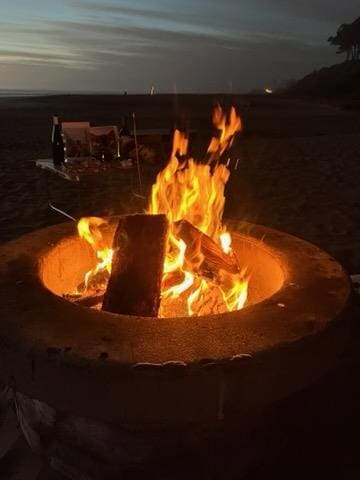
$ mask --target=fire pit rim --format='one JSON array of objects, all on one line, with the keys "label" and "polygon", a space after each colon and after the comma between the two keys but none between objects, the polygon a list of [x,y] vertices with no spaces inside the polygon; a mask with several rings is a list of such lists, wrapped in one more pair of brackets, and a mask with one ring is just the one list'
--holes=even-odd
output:
[{"label": "fire pit rim", "polygon": [[[246,307],[242,310],[219,315],[207,315],[202,317],[156,318],[131,317],[105,312],[92,311],[86,308],[76,306],[50,292],[39,280],[37,266],[32,261],[28,266],[32,273],[30,274],[32,287],[50,309],[65,309],[64,313],[90,319],[97,317],[103,319],[105,326],[115,323],[126,323],[126,329],[131,329],[131,326],[141,324],[144,328],[161,327],[169,328],[170,321],[174,330],[178,329],[180,324],[192,331],[196,325],[204,328],[209,319],[223,325],[225,321],[230,326],[231,321],[239,322],[239,329],[245,331],[250,327],[254,332],[261,326],[255,313],[263,310],[262,315],[274,314],[274,309],[280,317],[289,310],[289,304],[293,301],[297,286],[294,277],[299,276],[299,268],[305,266],[289,256],[289,250],[295,250],[301,247],[307,249],[307,253],[302,260],[306,257],[313,259],[320,255],[321,260],[326,262],[328,268],[336,268],[335,277],[343,276],[342,290],[337,292],[337,296],[345,303],[350,292],[350,284],[341,267],[329,256],[313,245],[290,235],[261,226],[241,222],[241,229],[247,234],[250,229],[255,238],[262,238],[264,245],[272,255],[282,258],[282,267],[286,272],[283,286],[270,297],[260,303]],[[28,241],[32,242],[33,254],[41,255],[48,250],[49,245],[54,246],[65,234],[69,234],[73,228],[73,223],[54,226],[31,233],[7,244],[9,249]],[[301,338],[305,335],[313,334],[324,327],[324,322],[319,322],[316,326],[316,319],[304,321],[302,326],[297,324],[298,332],[292,336],[291,341]],[[281,336],[277,339],[271,334],[272,339],[267,343],[262,338],[260,349],[249,337],[243,353],[249,353],[253,354],[268,348],[272,348],[279,342],[286,341]],[[196,360],[190,360],[179,356],[165,358],[164,361],[183,361],[187,364],[197,364]],[[239,346],[239,352],[234,351],[229,355],[217,355],[213,358],[224,360],[240,353],[243,347]],[[36,239],[41,239],[44,234],[47,238],[47,245],[36,246]],[[275,248],[279,242],[287,245],[288,252]],[[104,340],[102,348],[97,349],[103,351],[109,350],[109,345]],[[117,358],[110,353],[108,361],[120,362]],[[20,281],[21,288],[25,287],[27,274],[25,271],[25,279]],[[97,355],[85,355],[88,360],[97,359]],[[123,363],[132,365],[138,363],[139,359]],[[34,313],[38,313],[39,306],[35,306]],[[143,360],[152,363],[152,359],[146,358]],[[84,356],[84,349],[78,356]],[[77,349],[72,349],[72,357]],[[5,244],[0,250],[7,249]],[[331,291],[330,299],[335,293]],[[294,262],[298,264],[294,270]],[[161,360],[153,363],[163,363]],[[297,314],[293,310],[292,315]]]},{"label": "fire pit rim", "polygon": [[[251,308],[265,300],[271,300],[282,288],[288,276],[288,269],[285,267],[283,262],[279,261],[279,252],[276,251],[264,242],[265,237],[264,236],[260,239],[250,236],[249,233],[233,231],[232,235],[236,237],[245,238],[247,244],[263,251],[276,262],[279,269],[282,273],[282,279],[280,287],[262,300],[246,305],[239,310],[235,310],[232,312],[225,312],[217,314],[210,314],[200,315],[198,318],[206,319],[208,317],[230,317],[237,314],[240,310],[242,311]],[[157,317],[120,314],[103,310],[96,310],[98,315],[115,315],[115,318],[120,319],[129,318],[136,318],[140,320],[161,322],[163,320],[170,320],[172,321],[193,319],[197,317],[184,316],[170,317]],[[41,278],[41,284],[51,293],[65,301],[74,305],[78,308],[85,309],[87,312],[90,308],[80,304],[71,302],[66,298],[58,295],[45,285],[45,282]],[[270,230],[266,226],[251,224],[244,221],[240,222],[245,229],[250,230],[255,227]],[[87,241],[79,238],[77,233],[73,231],[73,235],[69,236],[66,240],[71,240],[73,239],[82,242],[85,247],[88,247]],[[250,271],[246,271],[245,277],[251,282],[251,268]],[[119,217],[109,217],[116,225]],[[229,226],[235,221],[229,220],[224,223]],[[40,272],[42,259],[38,267],[38,271]]]},{"label": "fire pit rim", "polygon": [[[130,425],[134,422],[160,422],[165,419],[190,421],[193,415],[199,416],[199,404],[203,412],[200,417],[215,418],[224,376],[230,382],[233,401],[240,395],[242,409],[279,397],[308,382],[326,368],[343,344],[346,319],[350,295],[350,281],[340,265],[320,249],[295,237],[265,227],[241,223],[235,227],[260,239],[266,234],[265,243],[276,250],[275,245],[290,262],[286,265],[288,276],[284,286],[270,298],[243,310],[223,315],[169,319],[135,318],[81,308],[55,295],[45,288],[38,275],[38,255],[52,247],[75,227],[71,224],[58,225],[34,232],[0,247],[0,279],[2,300],[0,304],[0,379],[30,397],[41,399],[55,408],[72,410],[80,415],[94,415],[107,421],[117,421]],[[310,288],[312,292],[306,314],[298,285],[292,281],[311,269]],[[255,397],[244,397],[244,388],[266,390]],[[222,334],[227,336],[220,341],[229,343],[227,352],[221,354],[217,340]],[[175,397],[191,391],[191,395],[183,398],[181,416]],[[142,398],[159,396],[159,407],[153,402],[145,405]],[[314,291],[312,282],[320,280],[323,287]],[[281,388],[272,386],[285,375]],[[85,394],[88,402],[82,401]],[[169,405],[169,412],[163,405]]]}]

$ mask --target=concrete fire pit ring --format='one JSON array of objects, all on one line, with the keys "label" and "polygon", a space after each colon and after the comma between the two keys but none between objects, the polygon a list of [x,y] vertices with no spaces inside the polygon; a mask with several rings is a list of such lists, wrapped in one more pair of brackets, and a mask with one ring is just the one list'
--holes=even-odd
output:
[{"label": "concrete fire pit ring", "polygon": [[[124,465],[152,462],[160,453],[165,456],[216,430],[227,422],[240,428],[265,406],[312,383],[329,369],[342,350],[347,332],[347,315],[350,302],[350,282],[342,268],[335,260],[315,246],[293,236],[258,225],[232,222],[229,226],[233,236],[234,249],[241,256],[251,249],[257,261],[264,264],[264,271],[272,280],[262,299],[254,292],[252,305],[232,313],[191,318],[138,318],[96,311],[72,304],[54,293],[66,273],[61,258],[71,250],[75,264],[84,255],[88,247],[75,236],[75,223],[63,224],[33,232],[0,247],[0,380],[13,387],[21,426],[31,446],[44,455],[51,465],[71,478],[116,478]],[[51,292],[49,288],[49,261],[55,281]],[[85,258],[92,257],[89,248]]]}]

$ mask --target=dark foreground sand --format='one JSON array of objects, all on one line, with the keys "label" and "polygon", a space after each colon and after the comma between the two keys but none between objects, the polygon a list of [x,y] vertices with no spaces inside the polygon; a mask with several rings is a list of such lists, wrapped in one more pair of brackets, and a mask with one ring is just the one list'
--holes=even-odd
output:
[{"label": "dark foreground sand", "polygon": [[[26,232],[64,220],[48,208],[49,195],[55,204],[75,216],[92,214],[101,215],[131,211],[141,208],[142,202],[131,194],[136,188],[136,180],[130,172],[122,173],[115,178],[74,185],[54,177],[47,185],[43,174],[34,167],[33,159],[49,156],[50,117],[56,111],[64,120],[89,120],[94,124],[119,124],[121,115],[135,111],[139,128],[171,128],[173,124],[188,125],[201,131],[193,150],[199,151],[210,135],[212,106],[216,100],[235,103],[244,117],[245,129],[232,151],[232,158],[240,158],[238,170],[233,172],[227,191],[226,215],[253,221],[285,230],[315,243],[331,253],[352,273],[360,273],[360,113],[340,111],[330,106],[276,98],[191,96],[178,97],[164,96],[145,97],[137,96],[64,96],[26,99],[0,99],[0,241],[5,241]],[[333,372],[316,385],[300,395],[278,406],[264,420],[263,427],[249,439],[250,449],[256,458],[256,445],[267,451],[267,458],[246,476],[247,480],[265,478],[359,478],[360,468],[358,449],[360,386],[360,331],[355,321],[346,351]],[[0,479],[27,478],[35,478],[40,466],[27,449],[21,437],[12,437],[13,429],[9,427],[8,437],[14,446],[0,462]],[[204,453],[211,459],[204,471],[193,472],[196,479],[236,478],[242,453],[234,444],[226,456],[215,451]],[[148,189],[156,172],[156,168],[145,168],[144,179]],[[0,429],[0,449],[6,444],[5,431]],[[174,478],[184,478],[185,473],[174,472]],[[41,478],[51,478],[45,471]],[[167,474],[155,478],[167,479]]]}]

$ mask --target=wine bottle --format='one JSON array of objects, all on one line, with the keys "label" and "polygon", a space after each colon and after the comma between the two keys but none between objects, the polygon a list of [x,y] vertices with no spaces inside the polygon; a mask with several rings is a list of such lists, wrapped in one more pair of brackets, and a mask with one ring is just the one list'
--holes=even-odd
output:
[{"label": "wine bottle", "polygon": [[55,166],[61,166],[64,162],[64,143],[63,139],[58,115],[54,115],[53,118],[52,141],[52,147],[53,161]]},{"label": "wine bottle", "polygon": [[128,117],[129,116],[125,115],[121,117],[121,123],[120,136],[130,137],[129,121]]}]

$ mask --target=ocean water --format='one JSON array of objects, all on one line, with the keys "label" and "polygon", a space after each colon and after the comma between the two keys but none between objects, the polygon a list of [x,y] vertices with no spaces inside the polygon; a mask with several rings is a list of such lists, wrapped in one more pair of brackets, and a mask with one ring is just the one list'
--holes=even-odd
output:
[{"label": "ocean water", "polygon": [[69,93],[69,92],[60,91],[38,90],[16,89],[0,89],[0,98],[21,97],[30,97],[41,96],[56,95],[60,94]]}]

